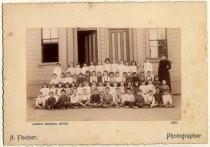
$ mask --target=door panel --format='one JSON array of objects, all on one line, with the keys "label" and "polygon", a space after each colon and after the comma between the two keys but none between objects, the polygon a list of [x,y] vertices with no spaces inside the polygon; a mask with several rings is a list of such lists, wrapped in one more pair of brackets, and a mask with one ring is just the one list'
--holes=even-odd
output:
[{"label": "door panel", "polygon": [[111,29],[109,30],[110,46],[110,55],[109,55],[112,60],[114,59],[119,61],[120,60],[128,60],[130,59],[129,54],[129,46],[128,33],[128,29]]},{"label": "door panel", "polygon": [[81,64],[85,63],[83,62],[89,63],[93,60],[95,63],[98,59],[97,54],[98,54],[97,47],[97,32],[93,30],[94,31],[78,31],[78,60],[80,63]]}]

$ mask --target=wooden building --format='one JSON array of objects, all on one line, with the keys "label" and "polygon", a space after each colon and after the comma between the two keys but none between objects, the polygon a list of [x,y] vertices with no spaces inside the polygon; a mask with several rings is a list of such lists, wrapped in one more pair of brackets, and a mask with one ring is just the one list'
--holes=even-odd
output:
[{"label": "wooden building", "polygon": [[[104,61],[105,58],[120,60],[133,60],[137,61],[138,65],[142,65],[146,57],[149,57],[154,69],[154,74],[157,74],[160,57],[162,53],[166,54],[168,58],[172,63],[172,68],[170,71],[171,79],[172,93],[177,94],[181,93],[181,28],[152,28],[148,29],[142,28],[42,28],[28,28],[26,31],[27,67],[27,97],[35,97],[38,93],[42,83],[50,81],[53,68],[57,62],[61,63],[62,65],[66,65],[70,62],[77,62],[81,63],[100,60]],[[142,67],[138,66],[140,71]]]}]

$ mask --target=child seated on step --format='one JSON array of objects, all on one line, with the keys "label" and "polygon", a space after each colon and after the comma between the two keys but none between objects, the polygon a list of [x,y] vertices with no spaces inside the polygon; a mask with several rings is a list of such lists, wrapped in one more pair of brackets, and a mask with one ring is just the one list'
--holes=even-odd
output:
[{"label": "child seated on step", "polygon": [[91,74],[94,70],[96,73],[96,66],[95,66],[93,61],[90,61],[90,63],[89,70]]},{"label": "child seated on step", "polygon": [[136,82],[140,83],[139,82],[139,78],[136,72],[133,72],[132,75],[132,84],[134,84]]},{"label": "child seated on step", "polygon": [[140,84],[139,88],[142,92],[145,96],[146,95],[148,91],[147,92],[148,89],[145,81],[142,81],[141,86]]},{"label": "child seated on step", "polygon": [[71,74],[72,73],[68,72],[67,71],[66,76],[64,80],[64,84],[68,83],[71,84],[72,84],[73,80],[72,76],[71,78]]},{"label": "child seated on step", "polygon": [[82,96],[81,94],[79,102],[80,106],[81,106],[85,108],[88,108],[88,106],[90,102],[90,93],[89,95],[86,88],[83,88],[82,92]]},{"label": "child seated on step", "polygon": [[142,108],[144,104],[144,95],[141,90],[139,90],[134,94],[135,102],[135,106],[139,107],[137,108]]},{"label": "child seated on step", "polygon": [[90,83],[97,82],[98,82],[98,77],[97,79],[96,73],[97,72],[93,71],[91,76],[90,77]]},{"label": "child seated on step", "polygon": [[105,92],[102,96],[102,103],[104,108],[109,108],[114,106],[113,96],[110,94],[110,89],[111,88],[107,87],[105,88]]},{"label": "child seated on step", "polygon": [[170,91],[169,87],[166,82],[166,80],[162,80],[162,86],[161,84],[160,88],[162,95],[164,91],[169,90]]},{"label": "child seated on step", "polygon": [[100,95],[98,90],[96,89],[95,89],[90,97],[90,103],[88,103],[89,106],[95,108],[101,107],[102,105],[101,99],[101,95]]},{"label": "child seated on step", "polygon": [[89,84],[89,82],[85,82],[85,86],[84,84],[83,89],[86,89],[88,94],[92,93],[91,92],[90,82]]},{"label": "child seated on step", "polygon": [[145,77],[147,84],[149,80],[150,82],[150,79],[153,83],[154,79],[154,78],[151,72],[152,71],[147,71],[147,73]]},{"label": "child seated on step", "polygon": [[109,75],[110,71],[111,73],[111,68],[110,59],[108,58],[106,58],[103,66],[103,71],[107,71]]},{"label": "child seated on step", "polygon": [[66,96],[66,92],[63,88],[61,91],[61,95],[59,97],[57,103],[56,101],[55,108],[58,109],[67,109],[69,105],[69,99],[67,95]]},{"label": "child seated on step", "polygon": [[151,90],[147,92],[149,93],[148,94],[144,96],[144,107],[147,108],[152,108],[157,106],[159,104],[157,104],[153,95],[153,91]]},{"label": "child seated on step", "polygon": [[140,84],[142,84],[143,81],[146,81],[144,72],[142,72],[144,71],[140,72],[139,79]]},{"label": "child seated on step", "polygon": [[64,85],[64,90],[66,91],[66,95],[67,95],[69,99],[70,97],[71,96],[73,92],[72,88],[71,88],[69,83],[67,83]]},{"label": "child seated on step", "polygon": [[73,93],[70,97],[70,102],[69,106],[72,108],[79,108],[77,107],[81,104],[79,104],[80,96],[79,97],[78,92],[76,86],[73,90]]},{"label": "child seated on step", "polygon": [[101,82],[103,83],[102,78],[103,76],[101,72],[99,72],[101,71],[97,72],[97,81],[98,83]]},{"label": "child seated on step", "polygon": [[114,81],[118,83],[119,86],[121,81],[122,81],[122,77],[121,77],[119,72],[117,71],[115,74]]},{"label": "child seated on step", "polygon": [[121,103],[118,107],[126,106],[124,107],[128,108],[130,108],[128,107],[133,108],[139,108],[135,106],[135,99],[133,94],[132,93],[131,89],[129,87],[126,92],[126,94],[124,94],[123,99],[122,105]]},{"label": "child seated on step", "polygon": [[125,65],[123,60],[120,60],[120,64],[118,66],[118,70],[120,74],[121,78],[124,72],[126,73],[125,69]]},{"label": "child seated on step", "polygon": [[[55,96],[56,94],[57,96],[58,91],[57,93],[57,88],[55,84],[52,84],[49,89],[49,92],[53,92]],[[48,94],[49,94],[49,93],[48,92]]]},{"label": "child seated on step", "polygon": [[84,63],[82,69],[81,67],[81,72],[84,76],[87,70],[88,72],[89,70],[89,66],[88,68],[87,63]]},{"label": "child seated on step", "polygon": [[127,74],[126,83],[125,81],[126,85],[129,83],[133,84],[132,83],[132,74],[133,73],[129,72]]},{"label": "child seated on step", "polygon": [[51,86],[53,84],[57,85],[59,82],[59,77],[58,79],[57,74],[53,74],[52,77],[52,78],[50,82]]},{"label": "child seated on step", "polygon": [[90,84],[90,78],[91,76],[89,71],[86,71],[84,77],[83,75],[84,79],[84,82],[89,82]]},{"label": "child seated on step", "polygon": [[172,100],[172,96],[169,92],[169,90],[165,90],[163,93],[162,98],[162,103],[163,101],[162,105],[163,107],[170,108],[175,106],[175,104]]},{"label": "child seated on step", "polygon": [[82,84],[83,85],[85,81],[82,73],[80,73],[77,77],[77,85]]},{"label": "child seated on step", "polygon": [[60,78],[58,78],[58,82],[64,84],[65,82],[65,74],[62,72],[60,76]]},{"label": "child seated on step", "polygon": [[110,83],[113,84],[115,81],[114,72],[110,72],[109,75],[110,79]]},{"label": "child seated on step", "polygon": [[116,73],[118,70],[118,66],[119,66],[114,58],[111,65],[111,72]]},{"label": "child seated on step", "polygon": [[104,71],[104,74],[102,78],[102,82],[105,84],[105,83],[110,82],[110,78],[107,71]]},{"label": "child seated on step", "polygon": [[103,73],[103,69],[102,62],[101,60],[98,60],[98,65],[96,65],[96,73],[101,72],[101,75]]},{"label": "child seated on step", "polygon": [[149,80],[147,86],[147,91],[152,91],[153,93],[153,95],[156,91],[155,86],[153,84],[152,80]]},{"label": "child seated on step", "polygon": [[49,95],[49,91],[48,84],[47,83],[43,83],[42,85],[42,89],[41,87],[40,91],[43,95],[44,97],[48,95]]},{"label": "child seated on step", "polygon": [[123,72],[122,77],[122,82],[126,83],[127,75],[127,73],[125,72]]},{"label": "child seated on step", "polygon": [[46,99],[45,105],[45,109],[50,110],[51,110],[55,109],[56,99],[53,92],[50,92],[48,97]]},{"label": "child seated on step", "polygon": [[161,81],[160,83],[158,75],[155,75],[153,83],[155,87],[157,87],[161,86]]},{"label": "child seated on step", "polygon": [[145,60],[144,67],[144,71],[146,76],[149,70],[152,74],[153,69],[152,64],[152,62],[151,64],[149,58],[146,58]]},{"label": "child seated on step", "polygon": [[[61,92],[64,88],[63,84],[62,83],[58,83],[57,92],[56,96],[60,97],[61,93]],[[54,92],[54,94],[55,94],[55,93]]]},{"label": "child seated on step", "polygon": [[83,84],[81,83],[79,83],[77,87],[77,89],[78,95],[82,95],[83,88]]},{"label": "child seated on step", "polygon": [[154,94],[155,100],[158,105],[158,107],[161,107],[162,105],[162,94],[160,92],[160,88],[158,87],[156,87],[156,93]]},{"label": "child seated on step", "polygon": [[125,86],[124,82],[120,82],[120,86],[119,87],[121,95],[122,94],[126,93],[125,92]]},{"label": "child seated on step", "polygon": [[66,71],[67,73],[68,71],[71,75],[75,75],[75,69],[74,64],[75,63],[71,62],[70,61],[69,66]]},{"label": "child seated on step", "polygon": [[114,97],[114,102],[116,107],[120,106],[122,104],[123,100],[123,96],[120,91],[119,87],[118,86],[115,90],[115,93],[113,99]]},{"label": "child seated on step", "polygon": [[78,75],[82,72],[81,71],[80,63],[77,63],[75,69],[75,74]]},{"label": "child seated on step", "polygon": [[53,70],[52,74],[56,74],[59,79],[62,72],[61,64],[60,63],[56,63],[56,66]]},{"label": "child seated on step", "polygon": [[97,83],[94,81],[93,81],[90,87],[90,93],[92,94],[95,90],[96,88],[97,90]]},{"label": "child seated on step", "polygon": [[34,106],[35,109],[44,109],[46,100],[45,97],[44,97],[42,92],[41,91],[36,99]]},{"label": "child seated on step", "polygon": [[131,61],[130,69],[133,74],[134,72],[137,73],[137,65],[136,61]]},{"label": "child seated on step", "polygon": [[139,90],[139,82],[137,81],[136,80],[132,86],[133,91],[134,95],[135,93],[136,95]]},{"label": "child seated on step", "polygon": [[125,64],[124,69],[125,67],[125,71],[126,73],[131,72],[131,70],[129,61],[126,61]]},{"label": "child seated on step", "polygon": [[105,88],[102,81],[98,83],[98,85],[97,89],[100,95],[104,94],[105,90]]}]

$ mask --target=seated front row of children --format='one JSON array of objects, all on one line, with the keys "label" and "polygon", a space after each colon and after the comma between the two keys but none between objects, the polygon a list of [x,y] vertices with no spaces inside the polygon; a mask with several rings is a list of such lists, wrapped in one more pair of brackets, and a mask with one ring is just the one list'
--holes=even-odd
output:
[{"label": "seated front row of children", "polygon": [[152,90],[149,90],[147,94],[144,94],[140,89],[135,93],[133,94],[130,88],[126,88],[126,93],[122,94],[119,87],[115,88],[115,93],[110,94],[110,87],[105,87],[105,91],[102,95],[97,88],[93,90],[92,94],[88,93],[87,89],[83,87],[81,95],[78,93],[78,89],[76,88],[73,89],[73,94],[70,96],[68,96],[66,90],[62,89],[59,96],[55,95],[53,91],[49,91],[49,95],[45,96],[44,96],[43,92],[40,92],[40,93],[37,99],[36,98],[35,108],[41,109],[45,109],[49,110],[58,109],[79,108],[83,107],[84,108],[100,108],[98,107],[108,108],[113,107],[118,108],[122,107],[131,108],[143,108],[164,107],[174,107],[175,103],[172,101],[172,97],[168,90],[165,90],[161,95],[160,90],[157,86],[156,91],[154,95]]}]

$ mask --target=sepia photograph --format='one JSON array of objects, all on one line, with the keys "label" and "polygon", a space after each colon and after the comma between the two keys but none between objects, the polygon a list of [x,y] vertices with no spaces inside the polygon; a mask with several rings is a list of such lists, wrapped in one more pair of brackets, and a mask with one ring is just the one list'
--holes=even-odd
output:
[{"label": "sepia photograph", "polygon": [[142,145],[149,144],[153,145],[184,144],[208,144],[208,99],[207,28],[207,2],[139,2],[99,3],[93,2],[85,3],[56,3],[40,3],[2,4],[3,23],[3,133],[4,145],[118,145]]},{"label": "sepia photograph", "polygon": [[26,100],[27,106],[27,121],[111,121],[120,121],[163,120],[181,120],[181,28],[27,28],[26,31],[26,66],[27,84],[27,96]]}]

